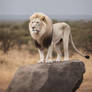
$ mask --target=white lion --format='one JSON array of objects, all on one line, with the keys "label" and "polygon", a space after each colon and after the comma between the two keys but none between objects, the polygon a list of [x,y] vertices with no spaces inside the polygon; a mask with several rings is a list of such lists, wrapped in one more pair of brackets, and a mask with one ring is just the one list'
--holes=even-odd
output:
[{"label": "white lion", "polygon": [[[41,62],[47,61],[45,62],[52,62],[52,54],[53,48],[55,48],[57,53],[57,57],[56,61],[61,61],[62,54],[60,50],[60,43],[63,42],[64,54],[64,60],[69,60],[69,54],[68,49],[69,37],[70,39],[70,40],[73,46],[77,53],[84,57],[89,58],[88,54],[87,56],[80,53],[75,46],[73,42],[71,33],[71,29],[69,25],[63,22],[58,23],[54,24],[52,24],[52,20],[49,17],[42,13],[34,13],[30,18],[29,27],[30,33],[32,37],[34,40],[35,44],[38,49],[40,56],[39,64]],[[45,60],[44,53],[44,48],[47,48],[48,50],[47,55]]]}]

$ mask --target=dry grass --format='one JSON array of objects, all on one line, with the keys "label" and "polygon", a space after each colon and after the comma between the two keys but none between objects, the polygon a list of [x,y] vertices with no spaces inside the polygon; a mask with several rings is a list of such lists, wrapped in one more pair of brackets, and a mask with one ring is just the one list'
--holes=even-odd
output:
[{"label": "dry grass", "polygon": [[[33,54],[31,54],[26,51],[10,50],[12,51],[10,51],[6,54],[4,54],[1,50],[0,53],[0,89],[6,89],[8,86],[14,75],[14,72],[15,74],[17,68],[21,66],[31,64],[35,64],[39,58],[39,55],[37,54],[31,55]],[[76,54],[75,54],[71,57],[69,58],[74,59],[78,59],[84,62],[86,67],[86,72],[84,76],[84,80],[81,86],[77,92],[92,92],[92,54],[90,54],[90,59],[88,60]],[[36,58],[33,58],[34,57]]]},{"label": "dry grass", "polygon": [[[22,51],[13,50],[11,51],[10,51],[6,54],[4,54],[4,53],[0,51],[0,89],[5,89],[9,86],[8,85],[12,78],[18,67],[29,64],[33,64],[37,62],[36,61],[39,59],[38,55],[31,55],[31,54],[27,52],[22,50]],[[37,57],[35,58],[33,60],[33,57]]]},{"label": "dry grass", "polygon": [[78,90],[77,92],[92,92],[92,54],[90,54],[90,59],[88,60],[76,54],[74,55],[73,55],[71,59],[78,59],[84,62],[85,64],[86,71],[84,75],[84,79],[82,84]]}]

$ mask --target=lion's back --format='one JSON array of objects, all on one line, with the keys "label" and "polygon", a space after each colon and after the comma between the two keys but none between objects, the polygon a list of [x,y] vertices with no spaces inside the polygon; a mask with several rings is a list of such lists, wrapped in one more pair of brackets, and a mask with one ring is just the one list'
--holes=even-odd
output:
[{"label": "lion's back", "polygon": [[53,24],[53,41],[54,43],[58,41],[63,38],[63,35],[66,30],[67,32],[69,28],[70,31],[70,27],[67,23],[63,22],[61,22]]}]

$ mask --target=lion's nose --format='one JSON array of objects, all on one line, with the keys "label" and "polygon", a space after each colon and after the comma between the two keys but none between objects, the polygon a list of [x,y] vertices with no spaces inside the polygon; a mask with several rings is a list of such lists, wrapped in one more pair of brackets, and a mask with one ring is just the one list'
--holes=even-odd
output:
[{"label": "lion's nose", "polygon": [[35,28],[36,27],[32,27],[33,31]]}]

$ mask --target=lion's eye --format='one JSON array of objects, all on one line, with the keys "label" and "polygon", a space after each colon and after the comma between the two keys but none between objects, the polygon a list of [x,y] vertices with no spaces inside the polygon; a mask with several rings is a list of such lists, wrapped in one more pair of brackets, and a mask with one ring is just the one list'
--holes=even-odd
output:
[{"label": "lion's eye", "polygon": [[38,22],[37,22],[35,23],[40,23]]}]

